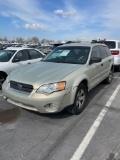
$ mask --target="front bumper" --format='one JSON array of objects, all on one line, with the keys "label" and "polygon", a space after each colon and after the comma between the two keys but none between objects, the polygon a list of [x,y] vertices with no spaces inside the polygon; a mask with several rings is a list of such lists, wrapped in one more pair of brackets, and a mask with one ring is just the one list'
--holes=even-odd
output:
[{"label": "front bumper", "polygon": [[36,90],[33,90],[30,94],[26,94],[15,90],[9,87],[9,83],[6,82],[8,81],[5,81],[2,87],[3,92],[5,99],[9,102],[22,108],[28,109],[30,110],[37,111],[41,113],[54,113],[59,112],[65,108],[65,107],[70,105],[73,104],[74,100],[74,98],[76,91],[77,88],[75,87],[67,89],[63,91],[55,92],[51,94],[44,94],[36,93]]}]

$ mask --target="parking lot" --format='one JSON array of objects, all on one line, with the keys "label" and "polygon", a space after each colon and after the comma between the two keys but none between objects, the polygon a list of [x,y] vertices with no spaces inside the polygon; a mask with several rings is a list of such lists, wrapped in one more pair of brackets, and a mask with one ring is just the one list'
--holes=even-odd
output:
[{"label": "parking lot", "polygon": [[[86,160],[120,160],[120,135],[120,102],[119,98],[120,92],[119,87],[116,92],[116,88],[120,85],[120,73],[115,71],[114,80],[110,85],[106,85],[102,83],[93,89],[88,95],[87,107],[85,109],[81,114],[76,116],[71,114],[66,111],[56,114],[42,114],[22,109],[15,106],[6,102],[3,98],[2,91],[0,91],[0,160],[71,160],[79,160],[77,159]],[[108,102],[110,104],[107,107]]]}]

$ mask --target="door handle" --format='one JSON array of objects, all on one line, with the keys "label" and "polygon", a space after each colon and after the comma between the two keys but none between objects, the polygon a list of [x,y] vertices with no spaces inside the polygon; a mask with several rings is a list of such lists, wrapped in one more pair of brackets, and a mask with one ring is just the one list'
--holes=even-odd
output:
[{"label": "door handle", "polygon": [[32,64],[30,62],[27,64]]},{"label": "door handle", "polygon": [[100,65],[103,66],[103,63]]},{"label": "door handle", "polygon": [[111,62],[111,60],[108,61]]}]

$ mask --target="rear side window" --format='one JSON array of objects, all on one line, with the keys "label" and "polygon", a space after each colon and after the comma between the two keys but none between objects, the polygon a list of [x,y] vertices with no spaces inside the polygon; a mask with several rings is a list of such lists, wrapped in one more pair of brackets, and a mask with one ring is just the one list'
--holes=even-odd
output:
[{"label": "rear side window", "polygon": [[106,51],[104,46],[99,46],[102,58],[103,59],[107,57],[108,57],[108,55]]},{"label": "rear side window", "polygon": [[104,42],[108,47],[110,49],[115,49],[116,47],[116,42],[114,41],[106,41]]},{"label": "rear side window", "polygon": [[38,51],[31,49],[27,51],[29,52],[31,59],[43,58],[42,57],[42,56]]},{"label": "rear side window", "polygon": [[111,56],[111,52],[109,48],[108,47],[104,47],[105,50],[108,56]]}]

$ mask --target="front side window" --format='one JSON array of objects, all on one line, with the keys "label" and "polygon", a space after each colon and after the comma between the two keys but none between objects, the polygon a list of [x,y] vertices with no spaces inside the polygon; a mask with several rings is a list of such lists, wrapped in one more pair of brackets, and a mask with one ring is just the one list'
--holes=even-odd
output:
[{"label": "front side window", "polygon": [[62,47],[58,47],[54,50],[47,56],[42,60],[45,61],[60,63],[66,63],[81,64],[85,64],[87,61],[89,55],[90,49],[90,47],[82,46],[66,46]]},{"label": "front side window", "polygon": [[99,48],[97,47],[93,47],[91,55],[91,58],[97,58],[95,57],[100,58],[101,58],[101,54]]},{"label": "front side window", "polygon": [[24,61],[29,60],[29,56],[27,51],[25,50],[20,50],[22,51],[18,51],[14,58],[15,59],[19,59],[17,60]]},{"label": "front side window", "polygon": [[14,54],[15,54],[16,50],[1,50],[0,53],[0,62],[8,62]]}]

